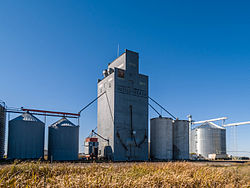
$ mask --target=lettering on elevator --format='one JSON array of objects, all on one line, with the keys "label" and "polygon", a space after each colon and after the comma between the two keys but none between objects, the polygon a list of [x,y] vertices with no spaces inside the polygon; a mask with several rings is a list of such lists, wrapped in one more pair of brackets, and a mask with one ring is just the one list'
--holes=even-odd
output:
[{"label": "lettering on elevator", "polygon": [[147,92],[146,91],[141,89],[133,88],[126,86],[118,85],[117,88],[117,92],[124,94],[132,95],[134,96],[145,97],[147,96]]}]

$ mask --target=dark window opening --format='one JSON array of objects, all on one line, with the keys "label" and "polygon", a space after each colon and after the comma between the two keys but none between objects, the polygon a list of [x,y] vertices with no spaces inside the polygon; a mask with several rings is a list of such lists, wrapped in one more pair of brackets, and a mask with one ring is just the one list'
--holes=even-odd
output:
[{"label": "dark window opening", "polygon": [[123,78],[125,77],[125,73],[124,70],[118,70],[118,77]]}]

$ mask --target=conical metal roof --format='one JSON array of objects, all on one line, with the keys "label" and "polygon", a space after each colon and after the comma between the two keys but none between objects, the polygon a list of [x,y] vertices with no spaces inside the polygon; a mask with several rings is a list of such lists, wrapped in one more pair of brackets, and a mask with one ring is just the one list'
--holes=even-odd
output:
[{"label": "conical metal roof", "polygon": [[206,122],[202,124],[201,125],[196,127],[195,129],[200,128],[205,128],[220,129],[226,129],[212,122]]},{"label": "conical metal roof", "polygon": [[76,126],[76,125],[72,123],[72,122],[65,118],[63,118],[59,120],[51,125],[52,126],[54,127],[58,126],[62,127],[69,126]]},{"label": "conical metal roof", "polygon": [[43,122],[31,114],[27,112],[26,112],[21,115],[11,120],[12,121],[28,121],[39,122],[43,123]]}]

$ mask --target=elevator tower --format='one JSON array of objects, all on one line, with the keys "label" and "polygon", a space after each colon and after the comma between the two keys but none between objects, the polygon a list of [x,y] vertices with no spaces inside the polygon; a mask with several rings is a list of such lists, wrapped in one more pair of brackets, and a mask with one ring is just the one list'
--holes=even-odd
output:
[{"label": "elevator tower", "polygon": [[98,111],[97,130],[99,134],[108,139],[108,141],[104,140],[100,140],[99,147],[99,155],[104,156],[108,156],[114,161],[144,161],[148,159],[148,76],[139,74],[139,54],[133,51],[125,50],[125,52],[108,65],[108,69],[104,70],[103,73],[104,78],[102,80],[98,80],[98,96],[103,95],[98,100]]}]

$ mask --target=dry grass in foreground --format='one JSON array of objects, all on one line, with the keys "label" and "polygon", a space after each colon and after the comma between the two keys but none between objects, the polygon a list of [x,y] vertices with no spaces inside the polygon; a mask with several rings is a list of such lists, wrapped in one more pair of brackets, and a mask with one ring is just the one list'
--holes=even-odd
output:
[{"label": "dry grass in foreground", "polygon": [[219,166],[198,165],[194,163],[188,162],[151,163],[126,163],[122,164],[112,163],[88,164],[77,164],[65,163],[51,164],[36,162],[24,162],[24,163],[0,166],[0,186],[3,187],[250,187],[250,164],[225,167],[226,166]]}]

